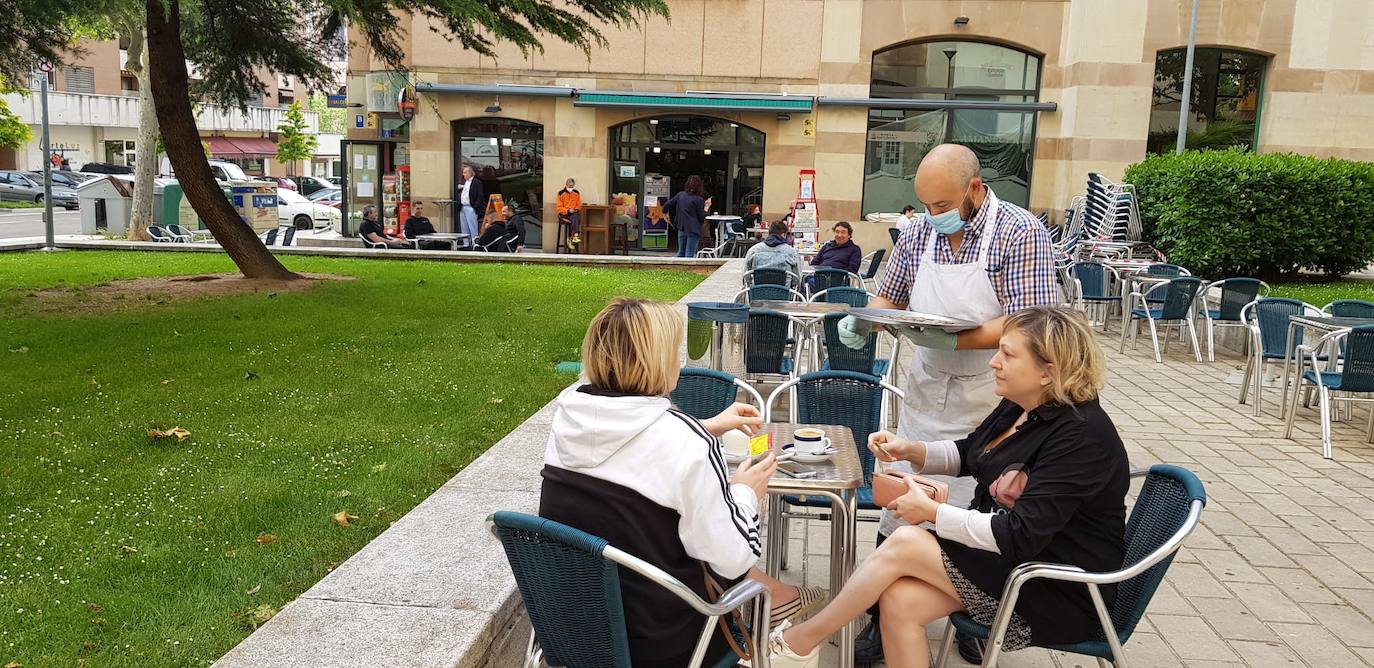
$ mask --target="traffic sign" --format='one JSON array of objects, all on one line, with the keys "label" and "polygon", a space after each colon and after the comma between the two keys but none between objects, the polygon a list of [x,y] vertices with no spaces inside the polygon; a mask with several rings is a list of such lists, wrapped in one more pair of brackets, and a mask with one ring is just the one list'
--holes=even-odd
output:
[{"label": "traffic sign", "polygon": [[38,69],[45,74],[53,72],[55,68],[53,63],[45,60],[38,63]]}]

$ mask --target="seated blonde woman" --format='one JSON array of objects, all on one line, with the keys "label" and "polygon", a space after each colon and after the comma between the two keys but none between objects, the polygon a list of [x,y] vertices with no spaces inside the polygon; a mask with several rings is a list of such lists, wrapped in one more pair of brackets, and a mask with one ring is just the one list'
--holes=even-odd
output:
[{"label": "seated blonde woman", "polygon": [[[1097,397],[1103,382],[1102,355],[1082,314],[1059,307],[1035,307],[1010,315],[991,366],[995,371],[996,391],[1004,400],[971,435],[958,441],[909,442],[883,431],[872,434],[868,446],[881,461],[909,460],[916,472],[976,477],[977,487],[969,509],[937,503],[917,487],[888,506],[910,524],[933,523],[933,531],[914,526],[901,527],[862,564],[833,602],[806,622],[775,628],[769,642],[773,668],[817,667],[820,643],[877,601],[885,658],[888,668],[924,667],[930,665],[925,625],[961,610],[983,624],[991,625],[1008,573],[1028,560],[1063,563],[1098,572],[1118,569],[1122,563],[1129,468],[1123,444]],[[1087,589],[1080,584],[1037,579],[1023,588],[1009,628],[1003,650],[1019,649],[1032,644],[1066,644],[1090,639],[1100,631]],[[1116,589],[1103,586],[1102,593],[1110,608]]]},{"label": "seated blonde woman", "polygon": [[[807,613],[824,602],[824,592],[814,589],[798,590],[766,576],[755,567],[761,553],[758,507],[777,463],[770,457],[755,465],[745,462],[730,474],[718,436],[735,427],[750,433],[763,422],[756,407],[736,403],[717,416],[702,422],[673,408],[668,398],[679,377],[679,353],[685,337],[685,321],[672,305],[619,297],[592,321],[581,348],[586,382],[571,387],[559,396],[546,451],[539,515],[588,532],[668,572],[708,601],[703,568],[725,589],[748,577],[764,582],[770,589],[775,620]],[[674,595],[634,573],[621,570],[621,587],[631,658],[637,668],[686,668],[704,619]],[[717,632],[706,657],[719,661],[729,649],[724,634]]]}]

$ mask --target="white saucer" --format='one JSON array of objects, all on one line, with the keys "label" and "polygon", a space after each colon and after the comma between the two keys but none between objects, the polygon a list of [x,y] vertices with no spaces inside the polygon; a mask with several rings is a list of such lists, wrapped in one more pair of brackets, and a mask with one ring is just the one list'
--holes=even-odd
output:
[{"label": "white saucer", "polygon": [[727,463],[736,464],[744,461],[749,456],[745,455],[741,455],[733,454],[728,451],[724,452],[724,457]]},{"label": "white saucer", "polygon": [[795,453],[792,460],[799,463],[814,464],[829,461],[835,453],[834,449],[821,454],[799,453]]}]

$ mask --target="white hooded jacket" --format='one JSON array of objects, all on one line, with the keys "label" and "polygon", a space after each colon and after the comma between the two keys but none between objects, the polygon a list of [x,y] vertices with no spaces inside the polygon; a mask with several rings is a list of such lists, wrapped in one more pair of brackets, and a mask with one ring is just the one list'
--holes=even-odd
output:
[{"label": "white hooded jacket", "polygon": [[[581,382],[559,395],[546,451],[546,465],[609,483],[604,493],[625,495],[611,485],[627,488],[652,503],[677,513],[676,535],[687,555],[708,564],[716,574],[734,580],[756,564],[762,551],[759,538],[758,501],[749,486],[731,483],[720,442],[695,418],[672,408],[668,398],[607,394]],[[646,535],[674,530],[670,527],[640,527]],[[560,509],[560,513],[596,513],[597,508],[581,509]],[[660,512],[646,513],[644,517],[671,517]],[[633,553],[633,545],[617,545]],[[541,506],[553,500],[544,498]]]}]

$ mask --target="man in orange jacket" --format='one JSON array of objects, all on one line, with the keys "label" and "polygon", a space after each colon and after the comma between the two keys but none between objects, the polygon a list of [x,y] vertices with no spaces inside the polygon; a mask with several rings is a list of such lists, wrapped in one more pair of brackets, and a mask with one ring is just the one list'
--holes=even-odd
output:
[{"label": "man in orange jacket", "polygon": [[555,203],[556,211],[560,221],[565,220],[570,224],[568,246],[574,249],[580,244],[580,213],[581,203],[580,192],[576,189],[575,179],[569,177],[565,183],[565,188],[558,192]]}]

